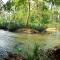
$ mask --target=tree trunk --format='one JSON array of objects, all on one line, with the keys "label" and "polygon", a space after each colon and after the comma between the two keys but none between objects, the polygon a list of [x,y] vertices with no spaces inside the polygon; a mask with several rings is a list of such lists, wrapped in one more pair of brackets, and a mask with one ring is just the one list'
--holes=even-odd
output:
[{"label": "tree trunk", "polygon": [[28,0],[28,5],[29,3],[28,7],[29,5],[28,12],[29,13],[26,25],[26,27],[30,27],[27,25],[29,24],[30,16],[30,0]]},{"label": "tree trunk", "polygon": [[39,20],[39,13],[38,8],[39,10],[38,1],[38,0],[37,1],[37,20]]}]

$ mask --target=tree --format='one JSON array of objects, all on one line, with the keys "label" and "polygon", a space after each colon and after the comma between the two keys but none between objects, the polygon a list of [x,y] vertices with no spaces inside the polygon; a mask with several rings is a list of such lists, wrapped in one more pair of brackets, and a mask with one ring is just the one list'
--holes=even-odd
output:
[{"label": "tree", "polygon": [[3,5],[4,10],[8,12],[9,14],[9,21],[10,19],[10,13],[12,10],[12,4],[10,0],[8,0],[6,4]]},{"label": "tree", "polygon": [[4,1],[0,0],[0,14],[3,8],[3,2]]},{"label": "tree", "polygon": [[28,14],[29,12],[27,22],[26,24],[26,28],[28,26],[30,18],[30,0],[28,0]]}]

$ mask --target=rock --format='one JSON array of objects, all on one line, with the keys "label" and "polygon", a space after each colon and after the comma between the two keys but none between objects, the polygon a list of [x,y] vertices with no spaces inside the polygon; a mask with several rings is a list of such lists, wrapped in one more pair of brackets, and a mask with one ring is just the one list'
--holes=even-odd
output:
[{"label": "rock", "polygon": [[24,56],[20,54],[16,54],[9,52],[8,53],[8,57],[4,58],[4,60],[27,60]]},{"label": "rock", "polygon": [[57,46],[52,49],[48,49],[48,54],[49,52],[48,56],[53,59],[50,60],[60,60],[60,46]]}]

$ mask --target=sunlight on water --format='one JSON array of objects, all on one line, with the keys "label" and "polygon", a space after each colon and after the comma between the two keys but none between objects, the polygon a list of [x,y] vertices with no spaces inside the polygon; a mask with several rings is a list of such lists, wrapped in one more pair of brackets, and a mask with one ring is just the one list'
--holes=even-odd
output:
[{"label": "sunlight on water", "polygon": [[2,47],[6,47],[7,46],[7,42],[3,40],[0,40],[0,46]]},{"label": "sunlight on water", "polygon": [[60,45],[60,41],[59,36],[60,38],[60,32],[54,32],[56,33],[52,33],[48,39],[46,40],[46,44],[45,49],[48,48],[46,49],[50,48],[54,48],[55,46],[59,46]]}]

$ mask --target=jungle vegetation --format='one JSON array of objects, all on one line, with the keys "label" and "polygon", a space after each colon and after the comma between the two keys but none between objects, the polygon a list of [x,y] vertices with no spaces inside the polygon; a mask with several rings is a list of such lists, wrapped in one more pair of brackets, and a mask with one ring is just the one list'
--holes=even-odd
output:
[{"label": "jungle vegetation", "polygon": [[51,27],[56,27],[56,25],[59,29],[60,25],[59,22],[60,24],[60,8],[59,10],[60,6],[60,1],[58,0],[8,0],[7,3],[1,3],[0,6],[0,28],[5,30],[14,31],[17,29],[26,28],[36,29],[37,30],[41,32],[45,30],[46,28]]}]

